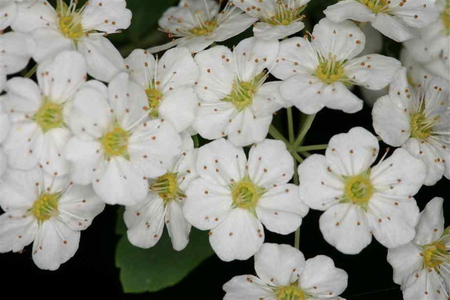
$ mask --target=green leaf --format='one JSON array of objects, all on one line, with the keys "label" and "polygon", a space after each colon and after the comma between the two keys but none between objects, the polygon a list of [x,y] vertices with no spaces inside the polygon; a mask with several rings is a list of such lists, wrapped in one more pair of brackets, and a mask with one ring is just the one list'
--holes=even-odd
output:
[{"label": "green leaf", "polygon": [[116,248],[116,267],[120,268],[120,278],[124,292],[129,293],[155,292],[174,285],[178,283],[184,278],[202,262],[214,253],[210,246],[207,233],[199,231],[193,228],[190,235],[190,241],[187,247],[182,251],[178,252],[173,249],[171,240],[166,231],[157,245],[149,249],[144,249],[138,248],[130,244],[126,236],[122,236]]}]

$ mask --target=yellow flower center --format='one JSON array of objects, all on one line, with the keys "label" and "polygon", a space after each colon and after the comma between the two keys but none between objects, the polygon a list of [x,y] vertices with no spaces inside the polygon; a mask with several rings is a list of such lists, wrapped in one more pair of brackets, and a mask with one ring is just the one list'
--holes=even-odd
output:
[{"label": "yellow flower center", "polygon": [[58,204],[61,194],[59,193],[47,194],[49,193],[42,193],[39,197],[34,203],[32,208],[30,210],[36,219],[41,222],[47,220],[52,217],[58,215]]},{"label": "yellow flower center", "polygon": [[99,139],[104,148],[107,159],[116,156],[121,156],[128,160],[129,160],[128,146],[128,142],[131,135],[130,133],[120,127],[116,126],[113,130],[105,134],[104,136]]},{"label": "yellow flower center", "polygon": [[295,285],[291,285],[291,286],[282,287],[282,288],[278,290],[277,296],[276,300],[303,300],[307,299],[305,294],[304,293],[299,287]]},{"label": "yellow flower center", "polygon": [[259,87],[264,81],[266,77],[266,72],[262,72],[249,82],[243,82],[236,79],[233,83],[231,93],[226,97],[220,100],[233,103],[237,110],[241,111],[253,104],[253,99]]},{"label": "yellow flower center", "polygon": [[306,7],[306,5],[302,6],[298,8],[293,8],[283,1],[276,1],[275,14],[269,18],[263,19],[261,20],[273,26],[282,25],[286,26],[294,22],[299,21],[303,19],[302,13]]},{"label": "yellow flower center", "polygon": [[447,251],[446,249],[446,245],[443,243],[437,242],[430,245],[424,246],[425,251],[423,253],[423,258],[425,266],[429,268],[434,268],[440,265],[444,262],[450,263],[450,255]]},{"label": "yellow flower center", "polygon": [[68,38],[76,41],[84,34],[83,29],[81,23],[81,13],[84,7],[78,10],[75,9],[76,5],[78,1],[71,2],[70,6],[69,6],[61,0],[58,0],[57,6],[56,10],[59,18],[59,28],[63,35]]},{"label": "yellow flower center", "polygon": [[196,36],[203,36],[211,34],[217,27],[217,21],[215,18],[211,20],[207,21],[205,21],[204,22],[202,13],[200,11],[195,13],[195,15],[200,22],[199,23],[200,25],[188,31],[191,33]]},{"label": "yellow flower center", "polygon": [[36,122],[42,129],[44,133],[52,129],[57,128],[63,127],[65,124],[63,118],[63,104],[60,104],[52,102],[46,98],[45,98],[41,105],[39,109],[31,119]]},{"label": "yellow flower center", "polygon": [[375,191],[375,190],[370,180],[370,168],[368,171],[364,172],[359,175],[353,176],[344,176],[345,184],[344,195],[342,201],[344,203],[352,203],[358,205],[366,211],[368,207],[368,203]]},{"label": "yellow flower center", "polygon": [[158,193],[161,198],[166,202],[169,202],[175,199],[180,198],[186,198],[186,196],[179,188],[177,181],[177,173],[167,173],[164,175],[159,177],[154,184],[150,186],[151,191]]},{"label": "yellow flower center", "polygon": [[149,87],[146,91],[147,96],[150,110],[149,114],[151,118],[152,117],[156,118],[159,116],[158,109],[162,99],[163,99],[163,95],[157,88],[153,87]]},{"label": "yellow flower center", "polygon": [[251,181],[249,177],[245,177],[242,181],[231,185],[232,196],[233,202],[235,207],[237,207],[253,211],[256,206],[259,199],[265,193],[265,189],[257,186]]},{"label": "yellow flower center", "polygon": [[447,0],[447,3],[441,15],[441,18],[444,25],[444,34],[449,35],[450,35],[450,1]]},{"label": "yellow flower center", "polygon": [[317,69],[315,74],[319,79],[328,84],[331,84],[337,81],[341,81],[346,79],[346,76],[344,72],[343,63],[341,62],[336,61],[336,56],[331,57],[331,54],[329,59],[322,62],[320,64]]},{"label": "yellow flower center", "polygon": [[391,2],[387,0],[360,0],[360,2],[367,6],[372,12],[376,14],[380,13],[384,13],[388,11],[389,9],[388,4]]},{"label": "yellow flower center", "polygon": [[411,116],[410,122],[411,130],[411,137],[424,140],[428,138],[431,134],[431,129],[435,122],[434,121],[430,121],[426,118],[424,113],[422,111]]}]

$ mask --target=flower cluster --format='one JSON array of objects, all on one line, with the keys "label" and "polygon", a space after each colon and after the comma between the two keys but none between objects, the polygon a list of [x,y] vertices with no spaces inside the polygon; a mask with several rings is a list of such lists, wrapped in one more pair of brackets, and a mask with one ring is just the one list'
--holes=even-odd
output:
[{"label": "flower cluster", "polygon": [[[164,45],[134,51],[125,59],[106,36],[128,28],[132,17],[125,0],[91,0],[80,6],[76,0],[58,0],[55,8],[45,0],[11,0],[0,3],[0,158],[0,205],[4,212],[0,217],[0,252],[19,252],[33,242],[33,260],[40,269],[56,270],[76,253],[81,233],[107,205],[123,205],[128,240],[137,247],[150,248],[159,242],[166,226],[174,249],[181,252],[188,244],[191,226],[208,231],[211,247],[222,261],[255,259],[256,275],[237,276],[224,285],[225,299],[274,299],[278,300],[339,299],[347,286],[347,273],[336,267],[331,258],[321,255],[306,260],[299,250],[291,246],[265,243],[265,230],[284,235],[297,232],[309,209],[324,211],[318,224],[325,240],[343,254],[358,254],[371,243],[373,237],[389,250],[388,260],[394,269],[394,281],[402,287],[404,299],[446,299],[450,292],[450,231],[444,228],[441,197],[432,200],[421,214],[414,197],[423,185],[432,186],[444,177],[450,180],[450,93],[449,72],[450,2],[426,0],[344,0],[328,7],[323,18],[303,37],[295,35],[305,27],[305,9],[310,0],[234,0],[223,3],[212,0],[181,0],[178,6],[169,8],[159,20],[160,29],[173,40]],[[374,134],[360,126],[332,137],[326,146],[301,146],[315,114],[326,108],[353,114],[363,109],[363,100],[353,91],[356,86],[383,93],[372,109]],[[404,42],[402,61],[376,53],[381,47],[366,44],[366,33],[374,28],[397,42]],[[289,140],[272,125],[273,115],[285,107],[288,112]],[[293,132],[292,107],[298,108],[306,120],[296,139]],[[220,43],[240,34],[252,26],[254,34],[230,48]],[[25,69],[32,58],[37,65],[24,76],[11,76]],[[386,151],[379,159],[380,141],[399,149]],[[199,137],[210,142],[195,146],[193,136]],[[308,153],[315,150],[325,150],[325,155]]]}]

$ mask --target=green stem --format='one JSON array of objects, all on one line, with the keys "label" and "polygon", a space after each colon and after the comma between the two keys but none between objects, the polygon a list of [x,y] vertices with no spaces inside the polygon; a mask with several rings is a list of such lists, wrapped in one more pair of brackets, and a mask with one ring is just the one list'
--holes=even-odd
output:
[{"label": "green stem", "polygon": [[328,146],[328,144],[322,144],[318,145],[302,146],[297,148],[297,152],[304,152],[318,150],[326,150]]},{"label": "green stem", "polygon": [[293,143],[295,138],[294,136],[294,132],[293,117],[292,108],[290,107],[288,108],[287,108],[288,126],[289,137],[289,141],[291,144]]},{"label": "green stem", "polygon": [[314,114],[312,115],[308,115],[304,123],[300,132],[292,146],[293,146],[294,149],[298,148],[304,139],[312,124],[316,115]]},{"label": "green stem", "polygon": [[300,152],[301,155],[307,158],[308,157],[312,155],[311,153],[307,152]]},{"label": "green stem", "polygon": [[294,248],[295,247],[297,249],[299,249],[300,243],[300,226],[295,232]]},{"label": "green stem", "polygon": [[278,140],[284,141],[283,142],[287,145],[289,145],[289,143],[283,135],[278,131],[274,125],[270,125],[269,130],[269,134],[274,138]]},{"label": "green stem", "polygon": [[304,159],[297,153],[293,151],[292,153],[291,151],[291,155],[295,158],[297,162],[301,164],[302,162],[303,164]]},{"label": "green stem", "polygon": [[28,78],[29,78],[34,75],[37,69],[38,65],[39,64],[35,64],[33,68],[29,71],[26,73],[25,77]]}]

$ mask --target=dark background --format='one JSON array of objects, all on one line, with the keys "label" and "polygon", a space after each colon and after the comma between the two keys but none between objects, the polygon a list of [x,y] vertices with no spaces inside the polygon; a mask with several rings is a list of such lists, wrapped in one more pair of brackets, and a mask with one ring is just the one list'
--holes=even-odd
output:
[{"label": "dark background", "polygon": [[[215,256],[211,257],[204,262],[179,284],[156,293],[134,294],[123,294],[119,278],[119,269],[115,268],[115,247],[119,239],[115,232],[116,216],[118,207],[108,206],[104,212],[95,219],[92,226],[82,233],[79,250],[73,258],[61,266],[58,271],[52,272],[39,270],[34,264],[31,258],[31,248],[26,248],[23,254],[6,253],[0,255],[1,288],[3,293],[13,292],[15,299],[37,298],[54,299],[68,298],[92,299],[99,297],[111,299],[141,300],[145,299],[158,300],[177,299],[218,300],[223,298],[222,285],[236,275],[254,274],[253,259],[246,261],[223,262]],[[311,210],[304,220],[301,230],[301,243],[300,248],[306,258],[311,258],[319,254],[330,256],[335,262],[336,266],[345,270],[349,275],[349,286],[342,296],[349,300],[402,299],[400,289],[392,280],[392,269],[386,260],[387,250],[375,240],[357,256],[343,255],[325,242],[319,230],[318,222],[321,212]],[[327,143],[334,134],[345,132],[355,126],[362,126],[372,131],[370,109],[366,106],[363,111],[352,115],[325,109],[319,113],[307,137],[306,145]],[[423,187],[415,197],[421,210],[432,197],[438,196],[446,198],[445,211],[448,226],[450,215],[450,187],[448,179],[442,179],[435,187]],[[283,236],[266,232],[266,242],[293,244],[293,235]],[[276,119],[285,120],[285,111],[280,111]]]},{"label": "dark background", "polygon": [[[157,293],[133,294],[123,294],[119,277],[120,270],[115,267],[115,247],[120,238],[115,233],[117,211],[118,207],[107,206],[104,212],[96,218],[91,227],[82,233],[79,249],[75,256],[54,272],[42,271],[35,266],[31,257],[31,247],[26,248],[22,254],[7,253],[0,255],[0,287],[3,294],[13,296],[0,296],[1,299],[57,299],[66,298],[93,299],[97,297],[109,299],[144,300],[170,300],[175,299],[220,300],[225,296],[221,286],[236,275],[254,274],[253,259],[246,261],[223,262],[214,255],[205,261],[180,283]],[[341,296],[349,300],[402,300],[400,288],[392,281],[392,269],[386,260],[387,250],[374,239],[371,245],[356,256],[344,255],[325,242],[319,229],[318,222],[321,212],[310,210],[301,227],[301,250],[307,259],[320,254],[330,256],[338,267],[344,269],[349,275],[348,289]],[[127,0],[128,6],[133,12],[132,26],[121,34],[111,35],[111,39],[125,57],[135,48],[143,48],[162,43],[166,40],[165,35],[156,30],[158,19],[167,7],[178,4],[178,0]],[[353,127],[361,126],[372,131],[371,107],[365,107],[362,111],[352,115],[325,109],[318,114],[304,145],[325,144],[335,134],[346,132]],[[439,196],[447,199],[444,203],[448,226],[450,218],[450,185],[448,179],[443,179],[433,187],[423,187],[415,197],[421,210],[432,197]],[[312,0],[305,12],[306,16],[306,30],[312,31],[312,26],[323,17],[322,11],[327,6],[333,4],[334,0]],[[284,236],[266,232],[266,242],[293,244],[294,235]],[[383,50],[384,54],[397,57],[401,46],[386,39]],[[286,111],[282,110],[274,119],[277,126],[285,129],[283,133],[287,136]],[[230,45],[235,44],[245,37],[251,35],[251,29],[226,43]],[[295,120],[299,120],[299,113],[294,109]]]}]

